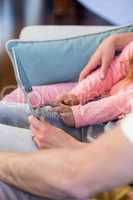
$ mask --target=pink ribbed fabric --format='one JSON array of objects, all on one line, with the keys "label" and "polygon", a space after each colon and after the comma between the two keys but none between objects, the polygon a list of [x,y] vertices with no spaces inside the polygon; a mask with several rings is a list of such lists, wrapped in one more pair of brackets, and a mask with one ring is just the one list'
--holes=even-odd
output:
[{"label": "pink ribbed fabric", "polygon": [[[59,95],[69,92],[72,88],[76,86],[76,83],[61,83],[59,84],[54,84],[42,86],[37,86],[33,87],[33,90],[30,95],[31,95],[32,104],[34,107],[41,106],[48,103],[48,102],[53,100]],[[12,92],[4,97],[3,100],[3,101],[10,102],[20,103],[24,103],[25,101],[24,95],[20,88],[18,88]]]},{"label": "pink ribbed fabric", "polygon": [[[105,80],[101,80],[100,77],[100,69],[99,69],[95,71],[85,79],[79,83],[76,87],[72,89],[71,93],[76,95],[79,99],[80,103],[80,105],[74,106],[72,108],[75,120],[76,128],[91,124],[95,124],[104,122],[109,121],[116,118],[120,115],[122,114],[126,114],[132,110],[131,101],[133,97],[133,83],[128,84],[125,86],[123,81],[122,81],[126,76],[129,67],[121,62],[128,60],[133,54],[133,42],[130,42],[124,49],[120,55],[113,60],[109,69],[108,72],[107,76]],[[98,96],[102,97],[100,99],[96,100],[94,100],[95,97],[100,97]],[[92,100],[93,99],[93,101],[89,101]]]},{"label": "pink ribbed fabric", "polygon": [[[58,95],[60,95],[67,92],[76,95],[80,101],[80,105],[73,106],[72,109],[74,115],[76,127],[81,127],[86,125],[100,123],[108,121],[117,118],[119,115],[130,112],[133,106],[131,106],[131,100],[133,97],[133,84],[122,86],[122,84],[119,84],[121,80],[125,78],[128,70],[127,64],[122,64],[123,61],[127,60],[133,56],[133,42],[130,42],[124,49],[120,55],[113,60],[110,67],[108,71],[107,77],[103,80],[100,79],[100,69],[98,69],[92,73],[85,79],[79,83],[65,83],[57,84],[42,86],[34,87],[34,91],[31,93],[33,106],[35,107],[39,105],[43,105],[54,99]],[[19,88],[14,91],[3,99],[5,101],[12,102],[16,102],[22,103],[24,102],[24,98],[23,94]],[[100,97],[101,98],[96,100],[96,97]]]}]

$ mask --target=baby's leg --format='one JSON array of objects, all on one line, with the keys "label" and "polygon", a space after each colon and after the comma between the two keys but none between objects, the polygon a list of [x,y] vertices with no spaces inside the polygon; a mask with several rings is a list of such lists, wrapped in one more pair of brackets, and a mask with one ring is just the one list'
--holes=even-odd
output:
[{"label": "baby's leg", "polygon": [[[76,84],[77,83],[58,83],[60,84],[56,84],[41,86],[37,86],[33,87],[33,91],[30,93],[33,106],[36,107],[41,106],[48,103],[48,102],[53,100],[59,95],[66,93],[72,89]],[[8,95],[6,95],[3,99],[3,101],[8,102],[20,103],[24,103],[25,101],[24,95],[21,89],[19,88],[15,90]]]},{"label": "baby's leg", "polygon": [[[24,103],[25,101],[23,93],[20,89],[19,87],[18,89],[14,91],[10,94],[4,97],[3,99],[4,100],[0,102],[0,123],[9,125],[21,127],[26,128],[28,127],[28,116],[30,112],[28,106],[25,104]],[[44,86],[41,86],[33,87],[33,91],[31,94],[32,103],[34,107],[39,107],[37,106],[43,105],[54,99],[56,96],[64,92],[65,91],[66,92],[73,88],[74,87],[76,83],[64,83],[60,84],[56,84]]]}]

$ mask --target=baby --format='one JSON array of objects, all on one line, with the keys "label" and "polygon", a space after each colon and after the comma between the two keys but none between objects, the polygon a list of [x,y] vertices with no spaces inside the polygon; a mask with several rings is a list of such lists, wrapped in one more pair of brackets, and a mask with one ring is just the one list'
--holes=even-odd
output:
[{"label": "baby", "polygon": [[86,78],[80,82],[67,94],[58,97],[54,103],[57,106],[52,110],[60,113],[61,117],[65,124],[69,126],[75,127],[77,128],[82,127],[88,125],[98,124],[112,120],[117,119],[122,116],[132,111],[133,86],[133,42],[131,42],[123,51],[119,56],[115,58],[113,62],[111,63],[111,67],[109,68],[107,76],[105,80],[100,80],[100,69],[98,69],[93,72]]},{"label": "baby", "polygon": [[[85,79],[78,83],[66,83],[44,86],[34,87],[34,93],[32,97],[32,100],[34,107],[43,106],[49,103],[51,104],[51,99],[53,108],[50,110],[59,113],[61,119],[61,123],[47,119],[54,125],[59,127],[63,129],[69,133],[73,132],[76,136],[80,131],[79,135],[86,135],[87,130],[90,125],[99,124],[113,120],[118,119],[122,116],[132,111],[133,85],[133,41],[125,47],[120,55],[114,58],[108,71],[108,73],[105,79],[101,81],[100,74],[100,69],[98,69],[93,72]],[[3,100],[5,103],[5,107],[7,101],[10,102],[24,103],[24,97],[22,92],[18,89],[6,96]],[[17,106],[15,105],[16,112],[15,110],[14,116],[20,112],[23,118],[17,116],[17,119],[13,116],[13,112],[11,110],[8,113],[10,120],[14,118],[15,123],[17,123],[17,120],[22,123],[20,126],[25,124],[27,120],[27,116],[24,114],[29,112],[24,106],[21,112],[22,105],[17,111]],[[7,118],[7,114],[4,109],[3,112]],[[45,114],[45,106],[42,110]],[[67,94],[63,94],[65,90]],[[19,97],[19,100],[15,97]],[[84,129],[81,128],[84,127]]]}]

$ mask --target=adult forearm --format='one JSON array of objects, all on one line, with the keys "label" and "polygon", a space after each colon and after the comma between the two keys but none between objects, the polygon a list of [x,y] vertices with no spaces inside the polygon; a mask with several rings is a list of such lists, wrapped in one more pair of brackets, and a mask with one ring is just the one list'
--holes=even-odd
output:
[{"label": "adult forearm", "polygon": [[[89,163],[88,161],[88,183],[90,195],[92,195],[100,192],[109,191],[109,190],[114,188],[114,187],[123,185],[132,182],[133,178],[133,143],[129,142],[122,132],[122,131],[119,127],[108,133],[103,135],[103,136],[96,140],[96,141],[91,147],[90,152],[89,150],[89,155],[92,154],[92,158],[91,156]],[[87,173],[87,166],[86,168],[86,175]]]},{"label": "adult forearm", "polygon": [[[79,185],[76,179],[79,177],[77,169],[80,167],[79,163],[75,163],[74,160],[78,155],[80,158],[80,152],[75,155],[71,151],[63,149],[53,149],[51,150],[46,150],[34,153],[27,154],[5,153],[0,153],[0,180],[13,185],[23,190],[39,196],[47,197],[55,199],[82,199],[82,190],[80,194],[80,191]],[[79,160],[81,159],[76,159]],[[81,169],[82,171],[82,166]]]},{"label": "adult forearm", "polygon": [[106,191],[118,186],[129,183],[133,180],[133,144],[129,142],[122,132],[122,131],[119,127],[106,134],[105,134],[93,143],[82,148],[70,149],[70,150],[63,148],[39,151],[34,153],[25,154],[9,153],[0,153],[0,180],[13,185],[28,192],[41,196],[46,197],[57,199],[78,199],[82,200],[86,199],[92,195],[102,191]]},{"label": "adult forearm", "polygon": [[[15,186],[26,191],[32,191],[31,183],[29,183],[33,181],[31,180],[34,180],[34,177],[31,177],[33,173],[32,168],[33,162],[31,162],[31,158],[32,154],[24,154],[16,153],[0,152],[0,180],[4,182]],[[26,188],[27,186],[27,190]],[[33,169],[34,171],[34,168]]]}]

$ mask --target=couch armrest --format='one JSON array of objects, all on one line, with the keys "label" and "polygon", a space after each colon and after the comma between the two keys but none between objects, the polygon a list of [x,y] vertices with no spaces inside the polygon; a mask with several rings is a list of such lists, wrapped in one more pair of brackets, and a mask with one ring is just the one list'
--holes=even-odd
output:
[{"label": "couch armrest", "polygon": [[59,39],[68,38],[81,35],[96,33],[101,32],[105,30],[113,29],[112,28],[112,26],[28,26],[23,28],[20,34],[20,39],[25,40],[50,40]]}]

